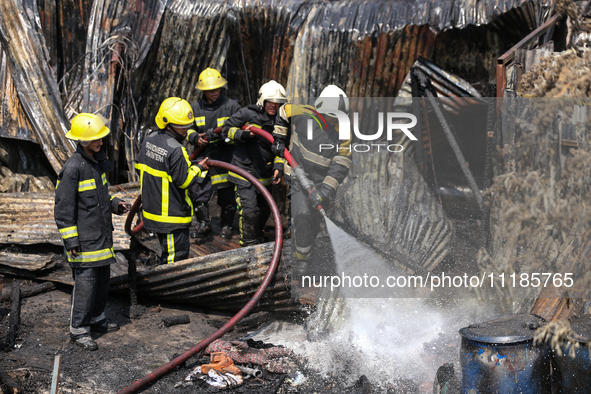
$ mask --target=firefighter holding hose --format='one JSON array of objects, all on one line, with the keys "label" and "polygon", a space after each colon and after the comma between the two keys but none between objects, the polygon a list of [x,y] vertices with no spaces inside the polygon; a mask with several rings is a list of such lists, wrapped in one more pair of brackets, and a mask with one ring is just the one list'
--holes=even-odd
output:
[{"label": "firefighter holding hose", "polygon": [[[200,74],[196,88],[203,92],[203,97],[190,105],[193,109],[196,129],[190,129],[187,134],[187,139],[192,145],[205,147],[198,159],[207,157],[211,159],[230,163],[233,157],[234,145],[222,138],[221,133],[217,134],[212,131],[223,126],[228,118],[241,109],[237,102],[228,98],[225,94],[227,82],[216,69],[207,68]],[[197,229],[190,236],[194,238],[203,238],[211,231],[211,219],[209,213],[209,202],[213,193],[213,188],[217,189],[217,203],[221,209],[221,237],[228,239],[232,237],[232,225],[235,217],[236,207],[234,185],[229,182],[227,171],[217,167],[212,167],[203,182],[195,182],[189,191],[194,207],[195,217],[197,221]]]},{"label": "firefighter holding hose", "polygon": [[110,276],[110,264],[114,262],[112,213],[121,214],[129,212],[130,204],[109,195],[106,174],[114,169],[101,148],[102,139],[110,133],[105,120],[98,115],[87,113],[80,113],[73,119],[66,137],[78,142],[77,150],[65,163],[58,176],[55,194],[54,219],[64,242],[65,252],[75,280],[71,300],[70,331],[71,342],[87,350],[96,350],[98,346],[91,336],[92,332],[111,332],[119,329],[117,322],[108,322],[104,312],[107,301]]},{"label": "firefighter holding hose", "polygon": [[[281,181],[285,160],[275,155],[271,149],[271,143],[262,137],[246,129],[240,129],[245,125],[254,126],[271,134],[274,128],[277,111],[281,105],[287,102],[286,92],[282,85],[272,80],[261,86],[256,104],[245,107],[230,117],[226,122],[222,130],[223,136],[235,142],[235,148],[231,164],[235,165],[249,172],[254,176],[271,192],[272,184],[277,184]],[[239,217],[240,241],[241,246],[248,246],[262,242],[262,232],[271,212],[267,203],[260,192],[244,178],[230,170],[227,177],[235,186]]]},{"label": "firefighter holding hose", "polygon": [[[286,104],[279,109],[273,134],[274,142],[272,147],[275,154],[281,157],[291,138],[291,154],[305,174],[307,186],[292,180],[290,190],[292,223],[296,258],[300,261],[308,261],[311,255],[313,244],[320,230],[322,219],[319,209],[325,210],[331,207],[338,188],[348,174],[351,164],[351,140],[339,140],[337,111],[349,114],[349,99],[343,90],[334,85],[328,85],[323,90],[313,106]],[[308,130],[308,121],[315,110],[326,122],[311,122],[312,130]],[[336,149],[319,149],[323,146],[336,146]]]},{"label": "firefighter holding hose", "polygon": [[195,164],[190,162],[188,153],[182,143],[194,122],[193,110],[187,101],[177,97],[170,97],[162,102],[155,119],[159,130],[148,135],[142,145],[135,166],[140,175],[143,223],[146,229],[157,234],[162,250],[160,264],[172,263],[189,257],[189,230],[193,216],[193,207],[188,191],[194,182],[205,177],[208,169],[207,157]]}]

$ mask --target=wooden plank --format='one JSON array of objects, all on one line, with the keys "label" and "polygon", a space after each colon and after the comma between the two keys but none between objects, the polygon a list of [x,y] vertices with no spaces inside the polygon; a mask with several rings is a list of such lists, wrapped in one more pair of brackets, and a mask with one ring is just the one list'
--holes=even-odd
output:
[{"label": "wooden plank", "polygon": [[0,254],[0,265],[5,265],[16,268],[24,269],[32,271],[40,270],[54,267],[56,255],[52,253],[43,255],[35,254],[16,253],[1,251]]},{"label": "wooden plank", "polygon": [[53,372],[52,377],[51,394],[57,394],[58,392],[59,380],[61,369],[61,354],[60,356],[59,354],[55,356]]}]

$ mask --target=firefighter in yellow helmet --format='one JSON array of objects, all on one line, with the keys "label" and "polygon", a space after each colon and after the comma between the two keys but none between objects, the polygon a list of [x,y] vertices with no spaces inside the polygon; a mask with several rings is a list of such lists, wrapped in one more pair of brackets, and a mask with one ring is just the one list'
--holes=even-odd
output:
[{"label": "firefighter in yellow helmet", "polygon": [[[202,98],[190,105],[194,111],[196,129],[188,131],[187,140],[192,144],[206,147],[197,159],[207,157],[211,159],[230,163],[232,159],[234,144],[223,138],[221,134],[213,133],[215,129],[223,126],[228,118],[240,109],[237,102],[228,98],[225,94],[227,82],[216,69],[207,68],[200,74],[196,88],[203,92]],[[236,209],[234,186],[228,180],[228,172],[219,168],[212,168],[203,182],[195,182],[190,191],[190,195],[194,206],[198,229],[190,235],[195,238],[205,237],[211,230],[211,221],[209,213],[209,202],[213,194],[213,188],[217,189],[217,203],[221,209],[220,222],[221,228],[220,237],[228,239],[232,237],[232,225],[234,220]]]},{"label": "firefighter in yellow helmet", "polygon": [[87,113],[80,113],[72,120],[71,127],[65,137],[78,142],[76,152],[67,160],[59,174],[55,194],[54,218],[58,229],[62,237],[67,258],[72,269],[74,283],[70,321],[70,337],[72,342],[88,350],[96,350],[98,346],[91,336],[91,332],[110,332],[119,329],[118,323],[108,321],[104,312],[107,300],[110,274],[110,264],[115,262],[112,232],[112,213],[122,214],[128,211],[131,205],[109,195],[106,173],[112,171],[113,167],[101,149],[102,139],[110,133],[105,120],[98,115]]},{"label": "firefighter in yellow helmet", "polygon": [[169,97],[162,102],[155,119],[159,130],[148,135],[142,145],[135,166],[140,175],[143,223],[146,229],[157,234],[162,250],[160,264],[172,263],[189,257],[189,230],[193,215],[193,206],[188,194],[189,189],[196,180],[205,177],[208,167],[206,158],[193,165],[189,160],[189,156],[182,144],[194,122],[193,110],[187,101],[177,97]]},{"label": "firefighter in yellow helmet", "polygon": [[[233,164],[247,171],[257,178],[270,192],[273,184],[278,184],[282,179],[285,160],[275,155],[271,150],[271,143],[247,129],[240,129],[245,125],[255,126],[271,134],[273,130],[278,108],[287,101],[286,92],[282,85],[273,80],[262,85],[259,91],[259,95],[256,105],[250,105],[241,109],[227,120],[222,131],[225,137],[235,141],[235,148],[232,161]],[[244,178],[237,174],[230,171],[228,178],[235,186],[237,198],[239,216],[240,243],[243,247],[262,242],[262,232],[271,212],[269,206],[260,192]]]}]

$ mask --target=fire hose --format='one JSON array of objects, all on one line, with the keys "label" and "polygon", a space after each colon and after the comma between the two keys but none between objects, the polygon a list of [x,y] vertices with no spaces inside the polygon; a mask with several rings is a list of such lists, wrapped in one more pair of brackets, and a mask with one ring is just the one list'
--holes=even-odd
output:
[{"label": "fire hose", "polygon": [[[268,286],[276,270],[281,253],[283,235],[280,214],[271,194],[253,175],[242,169],[231,164],[215,160],[208,160],[208,165],[232,171],[245,178],[250,182],[261,192],[271,209],[275,227],[275,244],[271,261],[268,270],[254,295],[242,309],[223,326],[189,350],[123,389],[118,394],[134,393],[145,385],[155,381],[207,347],[210,343],[219,338],[232,329],[241,319],[247,315],[260,299]],[[287,149],[284,150],[284,157],[293,169],[297,180],[308,193],[312,192],[314,185],[306,176],[304,171],[297,164]],[[135,228],[131,228],[133,220],[141,204],[141,194],[134,203],[126,219],[125,228],[126,234],[135,235],[143,228],[143,220]],[[258,128],[251,126],[249,130],[273,143],[273,138],[270,133]],[[195,159],[200,153],[197,146],[190,159]],[[319,205],[318,210],[325,216],[323,208]],[[222,128],[217,128],[214,133],[220,133]],[[249,127],[244,125],[243,129]]]},{"label": "fire hose", "polygon": [[[172,370],[179,365],[206,348],[209,344],[229,331],[243,318],[247,315],[260,299],[274,276],[279,260],[281,254],[283,235],[280,214],[271,194],[255,177],[246,171],[235,166],[224,162],[213,160],[208,160],[209,165],[232,171],[245,178],[250,182],[260,191],[271,208],[275,229],[275,243],[271,261],[268,269],[261,283],[253,296],[243,308],[223,326],[212,334],[184,353],[123,389],[118,394],[134,393],[145,385],[153,382]],[[129,213],[126,225],[126,232],[129,224],[133,219],[132,212]]]},{"label": "fire hose", "polygon": [[[309,180],[304,172],[287,149],[284,149],[284,156],[288,163],[294,171],[294,174],[297,180],[307,193],[308,195],[311,194],[314,188],[314,184]],[[257,127],[245,125],[241,129],[250,131],[257,135],[258,135],[273,144],[274,140],[271,134]],[[204,146],[197,146],[189,158],[192,160],[196,159],[200,154],[204,148]],[[213,130],[212,133],[217,134],[221,134],[222,128],[220,127]],[[325,217],[325,212],[322,206],[318,204],[317,208]]]},{"label": "fire hose", "polygon": [[[284,156],[288,163],[292,168],[296,179],[304,189],[309,196],[314,188],[314,184],[309,180],[304,171],[298,164],[286,148],[284,151]],[[125,223],[125,232],[131,236],[135,235],[143,229],[143,221],[141,221],[133,228],[131,227],[133,219],[140,209],[141,203],[141,193],[135,201],[130,210]],[[249,130],[265,139],[271,143],[273,143],[273,138],[271,134],[259,128],[250,125]],[[200,154],[204,148],[203,146],[197,146],[191,154],[190,156],[190,160],[195,160]],[[322,215],[325,216],[325,212],[322,206],[318,204],[317,208]],[[213,130],[213,134],[220,134],[223,128],[219,127]],[[249,126],[243,126],[242,129],[247,129]],[[231,170],[237,173],[237,171]]]}]

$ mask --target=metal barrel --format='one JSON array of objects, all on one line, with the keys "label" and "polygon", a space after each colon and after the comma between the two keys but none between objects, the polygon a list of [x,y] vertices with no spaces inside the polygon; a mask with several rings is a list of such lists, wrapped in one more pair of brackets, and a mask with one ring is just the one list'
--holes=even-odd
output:
[{"label": "metal barrel", "polygon": [[[555,377],[553,380],[553,393],[559,394],[574,393],[587,393],[591,391],[591,362],[588,345],[591,338],[591,315],[587,314],[569,319],[572,330],[574,334],[566,337],[570,344],[561,347],[566,350],[560,355],[555,351],[551,351],[551,356],[552,364],[554,368],[553,373]],[[574,349],[574,358],[569,355],[568,348],[575,343],[580,345]],[[545,345],[549,347],[549,343]]]},{"label": "metal barrel", "polygon": [[550,351],[545,347],[533,347],[533,339],[536,329],[544,325],[547,321],[537,315],[529,314],[517,314],[503,317],[499,319],[462,328],[459,332],[462,337],[460,356],[462,371],[462,394],[469,394],[499,393],[510,394],[514,393],[531,394],[550,393]]}]

